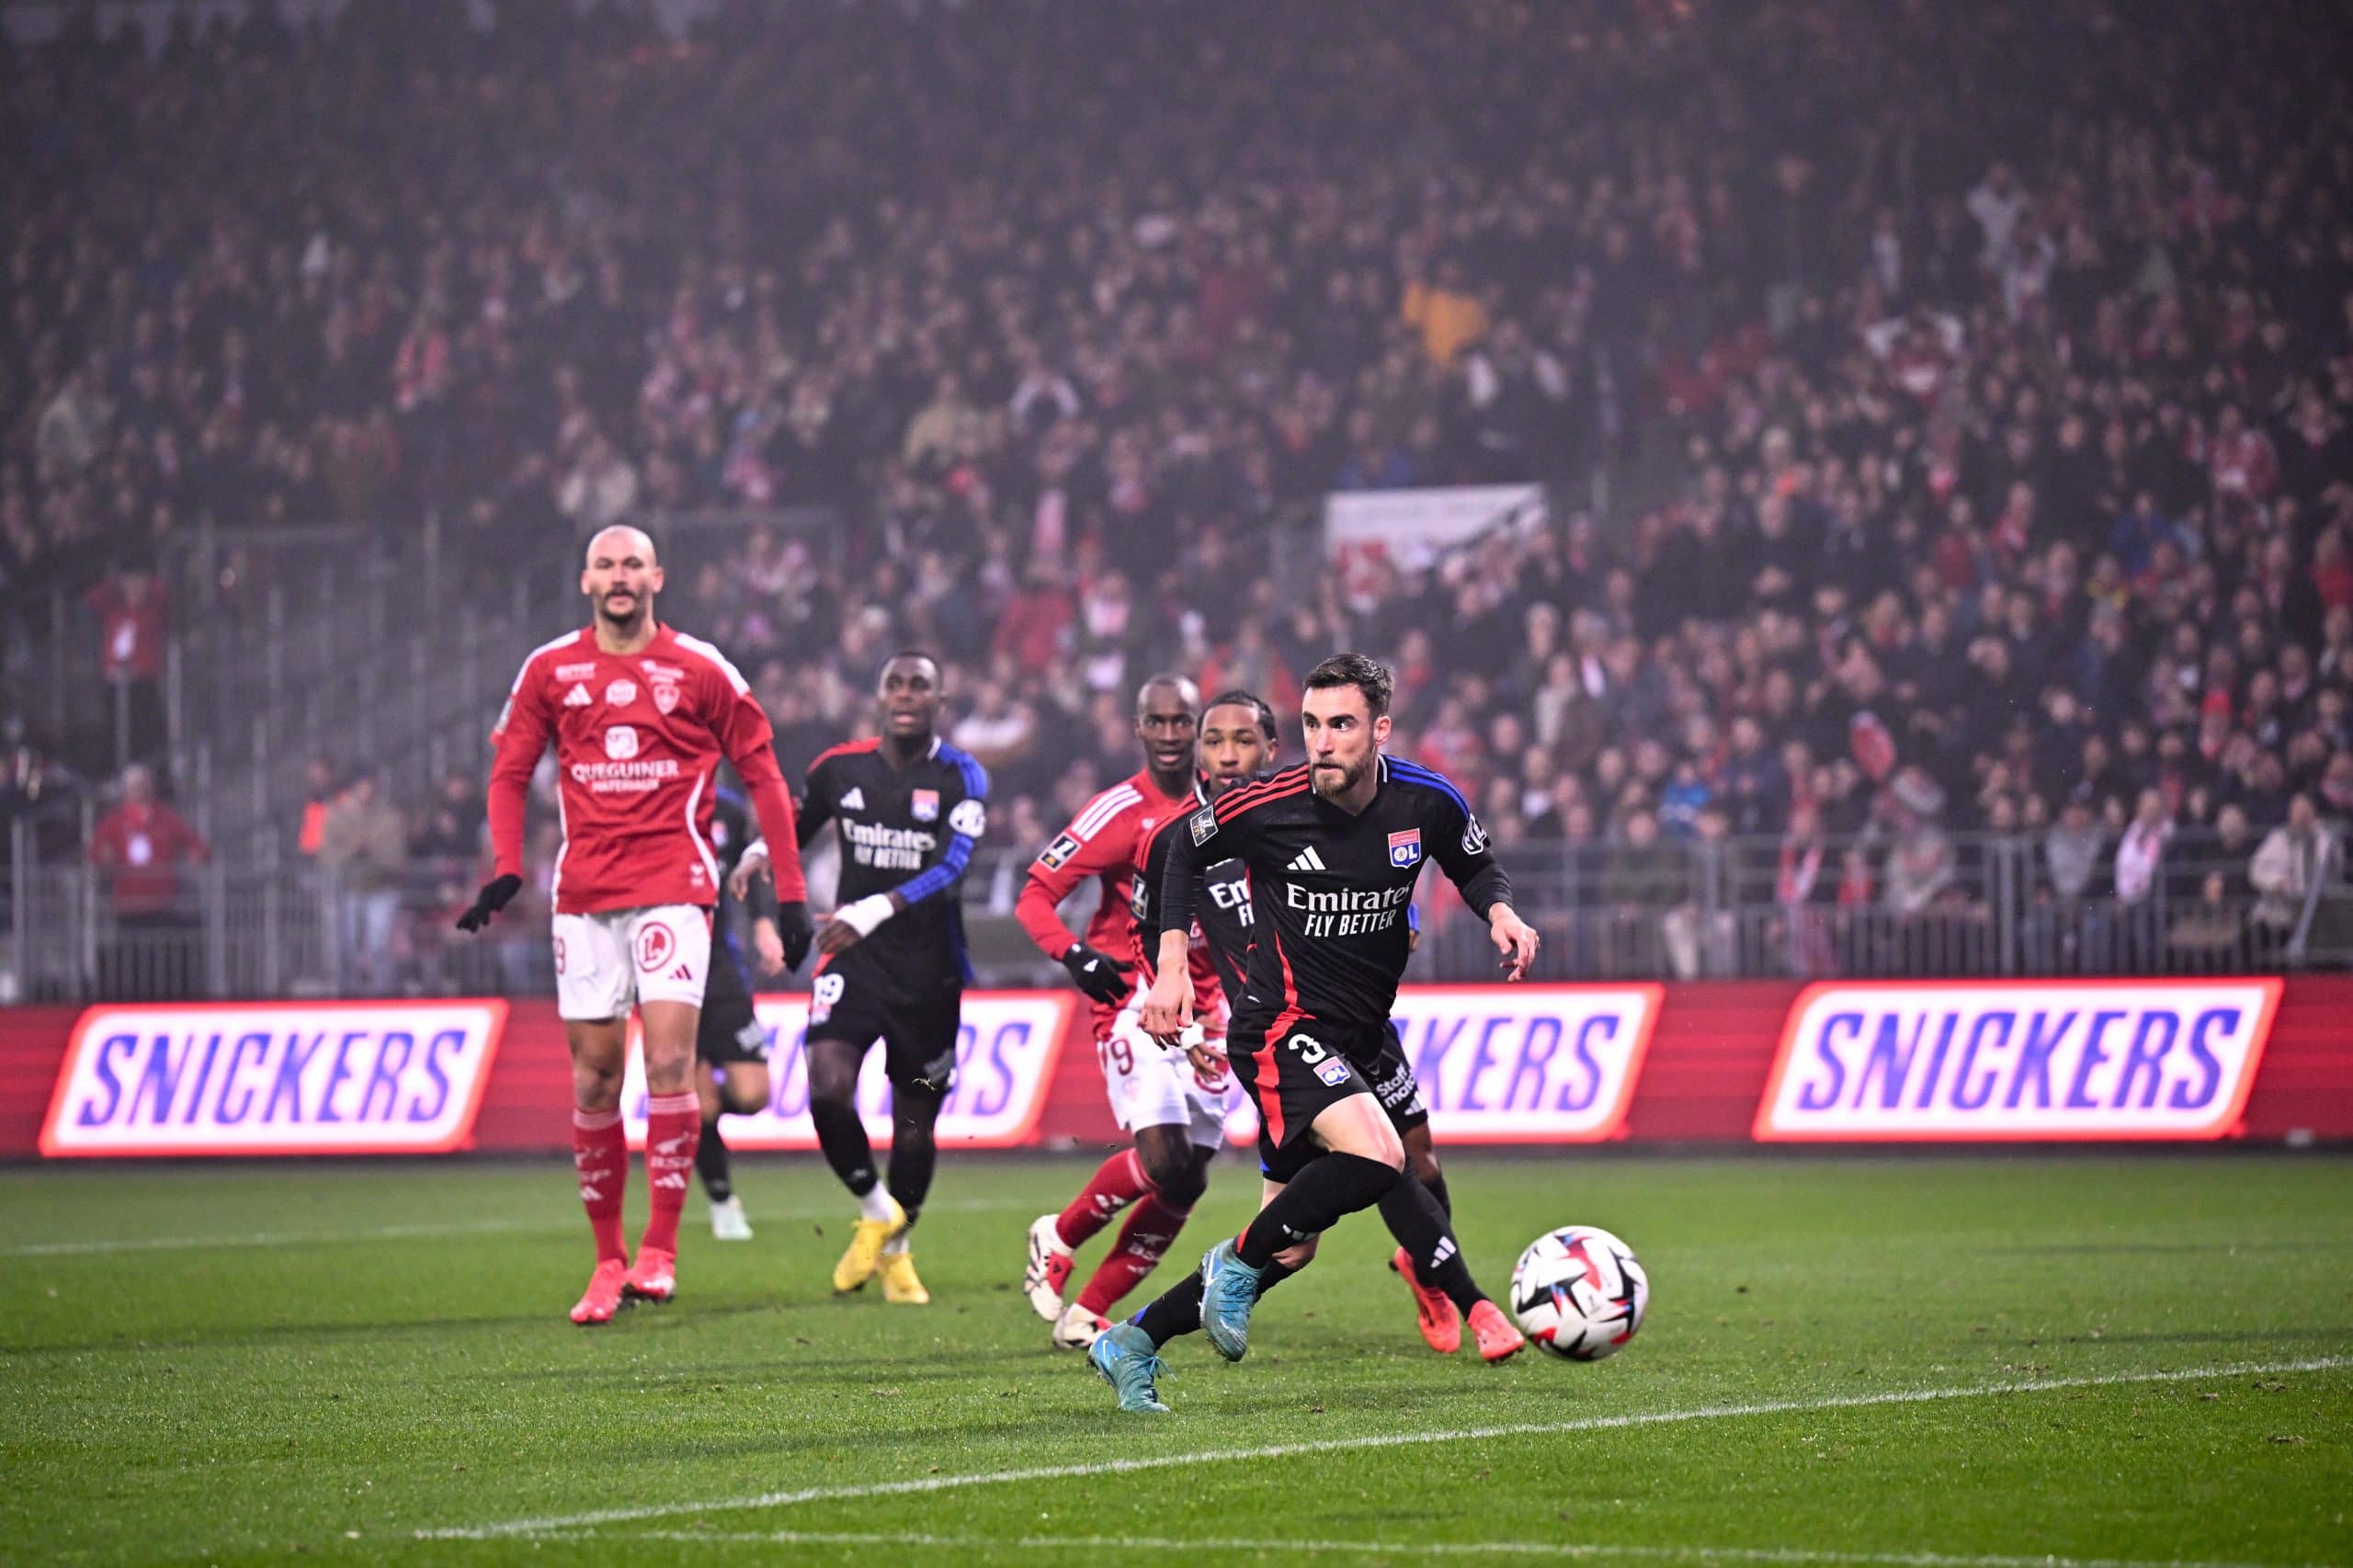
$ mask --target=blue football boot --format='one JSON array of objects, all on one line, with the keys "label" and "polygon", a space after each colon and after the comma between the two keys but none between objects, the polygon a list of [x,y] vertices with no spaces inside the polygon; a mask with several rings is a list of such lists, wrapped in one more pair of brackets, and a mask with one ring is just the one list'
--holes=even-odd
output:
[{"label": "blue football boot", "polygon": [[1229,1361],[1240,1361],[1247,1353],[1249,1315],[1256,1299],[1262,1270],[1244,1263],[1238,1256],[1233,1242],[1222,1241],[1204,1256],[1200,1267],[1202,1289],[1200,1311],[1202,1327],[1215,1348]]},{"label": "blue football boot", "polygon": [[1087,1350],[1088,1360],[1097,1373],[1118,1392],[1120,1412],[1168,1414],[1168,1407],[1158,1399],[1155,1380],[1168,1370],[1147,1335],[1133,1324],[1114,1324],[1097,1336]]}]

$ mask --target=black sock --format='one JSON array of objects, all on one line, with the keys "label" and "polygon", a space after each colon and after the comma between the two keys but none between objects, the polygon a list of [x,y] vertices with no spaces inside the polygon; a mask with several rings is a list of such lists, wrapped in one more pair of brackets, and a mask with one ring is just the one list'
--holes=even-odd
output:
[{"label": "black sock", "polygon": [[733,1195],[730,1154],[720,1131],[716,1118],[703,1121],[696,1156],[696,1166],[710,1200],[715,1204],[726,1202]]},{"label": "black sock", "polygon": [[1437,1200],[1440,1209],[1446,1215],[1450,1225],[1451,1214],[1450,1196],[1442,1171],[1422,1182]]},{"label": "black sock", "polygon": [[1155,1349],[1175,1338],[1199,1329],[1202,1286],[1199,1269],[1195,1267],[1131,1319],[1152,1341]]},{"label": "black sock", "polygon": [[1320,1233],[1347,1215],[1372,1206],[1402,1178],[1400,1170],[1382,1162],[1344,1153],[1328,1153],[1313,1159],[1250,1223],[1236,1246],[1243,1263],[1262,1270],[1285,1248]]},{"label": "black sock", "polygon": [[[1199,1330],[1202,1283],[1198,1267],[1170,1289],[1129,1320],[1143,1330],[1156,1349],[1172,1339]],[[1277,1261],[1268,1265],[1260,1278],[1256,1296],[1261,1299],[1277,1285],[1298,1271]]]},{"label": "black sock", "polygon": [[887,1181],[888,1191],[913,1220],[924,1205],[936,1168],[935,1124],[942,1104],[942,1096],[912,1092],[893,1086],[894,1110],[892,1138]]},{"label": "black sock", "polygon": [[870,1141],[853,1103],[813,1098],[808,1108],[824,1159],[852,1195],[862,1198],[875,1187],[877,1180]]},{"label": "black sock", "polygon": [[1435,1193],[1416,1179],[1399,1181],[1380,1201],[1380,1210],[1390,1231],[1410,1256],[1416,1275],[1427,1283],[1437,1285],[1465,1313],[1485,1297],[1472,1279],[1450,1230],[1449,1221]]}]

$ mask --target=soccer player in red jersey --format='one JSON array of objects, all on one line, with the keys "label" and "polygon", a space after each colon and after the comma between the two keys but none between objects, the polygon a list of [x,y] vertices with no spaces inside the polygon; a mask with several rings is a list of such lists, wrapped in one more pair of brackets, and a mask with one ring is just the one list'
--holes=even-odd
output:
[{"label": "soccer player in red jersey", "polygon": [[[524,815],[531,777],[551,740],[556,747],[563,841],[555,866],[553,941],[559,995],[574,1065],[574,1163],[598,1257],[588,1288],[570,1314],[576,1324],[605,1324],[630,1297],[662,1301],[674,1295],[677,1228],[694,1165],[701,1119],[691,1076],[721,875],[711,839],[715,771],[722,756],[735,767],[772,846],[780,934],[789,965],[798,966],[813,939],[789,794],[773,752],[770,723],[741,675],[713,646],[656,622],[653,605],[665,579],[651,540],[636,528],[609,527],[590,541],[580,585],[595,608],[591,625],[542,645],[524,662],[495,728],[487,806],[496,869],[457,925],[479,932],[521,887]],[[620,1108],[631,1004],[640,1011],[649,1104],[647,1155],[651,1211],[632,1267],[622,1244],[621,1215],[628,1156]]]},{"label": "soccer player in red jersey", "polygon": [[[1165,1048],[1137,1024],[1131,889],[1137,848],[1159,822],[1194,808],[1197,688],[1182,676],[1164,675],[1146,682],[1138,693],[1134,730],[1145,751],[1144,769],[1096,796],[1033,861],[1016,914],[1040,949],[1063,965],[1092,1004],[1094,1037],[1115,1117],[1135,1143],[1107,1159],[1063,1211],[1040,1216],[1030,1228],[1023,1289],[1062,1347],[1084,1348],[1105,1324],[1109,1309],[1152,1270],[1206,1187],[1208,1163],[1222,1142],[1227,1074],[1206,1075],[1180,1051]],[[1074,1267],[1074,1249],[1134,1204],[1115,1244],[1075,1301],[1065,1306],[1062,1293]],[[1090,875],[1101,881],[1100,900],[1083,939],[1072,934],[1056,914],[1060,903]],[[1205,948],[1193,949],[1195,992],[1217,992],[1219,982]],[[1205,1028],[1222,1028],[1216,1000],[1199,1007]]]}]

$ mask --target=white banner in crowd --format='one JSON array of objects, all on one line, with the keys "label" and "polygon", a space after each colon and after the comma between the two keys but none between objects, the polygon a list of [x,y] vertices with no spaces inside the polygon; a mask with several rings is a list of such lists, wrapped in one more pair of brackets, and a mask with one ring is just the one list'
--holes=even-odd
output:
[{"label": "white banner in crowd", "polygon": [[1381,554],[1406,570],[1425,567],[1438,555],[1499,526],[1520,532],[1540,526],[1548,516],[1542,486],[1528,484],[1332,493],[1325,496],[1324,520],[1325,557],[1345,565],[1360,557]]},{"label": "white banner in crowd", "polygon": [[2199,981],[1820,983],[1808,988],[1792,1006],[1753,1131],[1759,1141],[2213,1139],[2229,1133],[2244,1110],[2283,986],[2279,978]]},{"label": "white banner in crowd", "polygon": [[449,1002],[328,1002],[100,1006],[86,1010],[76,1024],[42,1130],[40,1148],[48,1156],[435,1153],[465,1147],[487,1080],[508,1006],[499,999]]},{"label": "white banner in crowd", "polygon": [[[968,992],[963,997],[954,1083],[935,1129],[938,1144],[947,1149],[1012,1148],[1029,1142],[1042,1109],[1074,998],[1062,993]],[[750,1117],[729,1117],[724,1136],[731,1149],[811,1150],[818,1146],[808,1115],[808,1084],[804,1041],[808,1008],[805,995],[766,995],[756,998],[756,1013],[769,1037],[770,1099],[767,1110]],[[877,1147],[888,1146],[891,1096],[880,1041],[867,1054],[855,1096],[862,1119]],[[624,1121],[632,1147],[642,1147],[648,1108],[642,1057],[634,1025],[622,1099]]]}]

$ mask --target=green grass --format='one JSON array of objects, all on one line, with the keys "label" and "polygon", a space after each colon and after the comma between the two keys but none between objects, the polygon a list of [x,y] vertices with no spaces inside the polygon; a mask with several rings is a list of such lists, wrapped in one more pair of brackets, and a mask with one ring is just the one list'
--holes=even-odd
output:
[{"label": "green grass", "polygon": [[[0,1171],[0,1562],[347,1560],[1176,1562],[1204,1541],[1222,1558],[1298,1557],[1284,1542],[1324,1542],[1317,1561],[1415,1561],[1424,1544],[1556,1548],[1600,1562],[1874,1562],[2033,1557],[2270,1564],[2353,1563],[2353,1163],[2338,1157],[1726,1160],[1584,1155],[1506,1160],[1459,1155],[1449,1165],[1465,1249],[1489,1289],[1501,1290],[1518,1245],[1556,1222],[1602,1223],[1637,1246],[1654,1279],[1653,1317],[1625,1354],[1598,1366],[1435,1358],[1420,1345],[1375,1217],[1352,1219],[1254,1323],[1251,1358],[1228,1368],[1199,1338],[1172,1346],[1171,1417],[1121,1418],[1075,1356],[1054,1352],[1016,1287],[1025,1223],[1075,1188],[1081,1163],[948,1160],[916,1251],[936,1304],[915,1310],[828,1293],[848,1207],[814,1161],[742,1164],[756,1241],[716,1246],[693,1200],[679,1302],[585,1333],[563,1320],[589,1261],[564,1163],[38,1169]],[[772,1494],[1275,1445],[1700,1412],[1688,1419],[963,1485],[924,1494],[710,1507]],[[1246,1216],[1256,1173],[1228,1161],[1174,1256],[1187,1258]],[[466,1540],[418,1534],[648,1506],[663,1516]],[[2192,1377],[1824,1407],[1895,1392],[2133,1377],[2167,1370]]]}]

